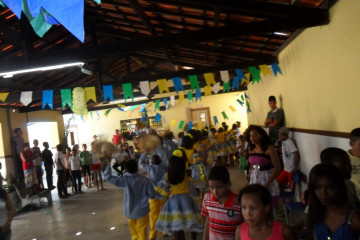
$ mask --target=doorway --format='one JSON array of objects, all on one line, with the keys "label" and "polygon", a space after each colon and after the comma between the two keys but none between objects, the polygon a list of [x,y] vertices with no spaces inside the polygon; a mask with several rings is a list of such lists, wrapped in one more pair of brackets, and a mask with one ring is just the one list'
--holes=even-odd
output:
[{"label": "doorway", "polygon": [[210,111],[209,107],[206,107],[202,108],[190,109],[190,119],[193,123],[193,126],[197,127],[199,121],[201,121],[203,125],[203,127],[208,126],[209,128],[211,124]]},{"label": "doorway", "polygon": [[44,141],[45,142],[49,142],[50,150],[56,148],[56,145],[60,143],[59,138],[59,134],[58,129],[57,122],[29,122],[27,125],[28,134],[30,147],[34,146],[33,145],[33,140],[36,139],[39,141],[39,145],[40,149],[43,149],[42,145]]}]

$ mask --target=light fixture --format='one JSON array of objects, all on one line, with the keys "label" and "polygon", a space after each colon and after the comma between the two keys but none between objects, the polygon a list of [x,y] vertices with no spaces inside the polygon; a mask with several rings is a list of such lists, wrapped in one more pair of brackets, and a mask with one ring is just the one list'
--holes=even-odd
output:
[{"label": "light fixture", "polygon": [[193,67],[185,66],[181,67],[186,70],[188,70],[195,69]]},{"label": "light fixture", "polygon": [[[135,96],[134,101],[147,100],[148,98],[144,96],[142,97],[136,97]],[[109,102],[111,104],[124,103],[125,101],[123,98],[122,100],[118,100]]]},{"label": "light fixture", "polygon": [[0,73],[0,76],[4,78],[8,78],[13,77],[13,75],[17,74],[33,72],[40,71],[46,71],[51,70],[60,69],[68,67],[77,66],[82,66],[85,64],[82,62],[73,62],[75,63],[70,63],[55,65],[41,67],[33,68],[26,69],[13,71],[5,72]]},{"label": "light fixture", "polygon": [[88,75],[92,75],[93,73],[91,69],[91,68],[88,63],[86,63],[82,65],[81,68],[81,72]]},{"label": "light fixture", "polygon": [[285,36],[289,35],[287,33],[279,32],[274,32],[275,35]]}]

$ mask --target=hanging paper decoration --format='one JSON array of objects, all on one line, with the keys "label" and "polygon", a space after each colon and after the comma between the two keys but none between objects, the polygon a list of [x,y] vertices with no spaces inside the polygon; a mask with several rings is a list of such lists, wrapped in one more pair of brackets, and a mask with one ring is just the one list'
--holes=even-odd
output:
[{"label": "hanging paper decoration", "polygon": [[108,116],[111,111],[112,110],[114,109],[109,109],[105,111],[105,114],[104,112],[105,117],[109,117]]},{"label": "hanging paper decoration", "polygon": [[226,71],[220,71],[221,80],[225,83],[226,83],[230,80],[229,75],[229,74],[228,70],[224,70]]},{"label": "hanging paper decoration", "polygon": [[196,99],[195,102],[198,100],[202,101],[201,100],[201,90],[200,89],[196,89],[195,95]]},{"label": "hanging paper decoration", "polygon": [[254,82],[258,82],[259,83],[261,79],[260,76],[261,70],[259,70],[255,67],[253,66],[248,68],[250,73],[251,73],[251,75],[253,79],[252,83],[254,84]]},{"label": "hanging paper decoration", "polygon": [[144,105],[143,103],[140,109],[141,117],[141,122],[142,122],[147,125],[148,123],[148,116],[146,106],[145,102]]},{"label": "hanging paper decoration", "polygon": [[166,109],[169,109],[168,102],[167,103],[167,98],[163,98],[164,106],[165,104]]},{"label": "hanging paper decoration", "polygon": [[234,77],[233,79],[232,86],[233,91],[235,89],[239,89],[239,77]]},{"label": "hanging paper decoration", "polygon": [[160,94],[164,92],[164,91],[168,93],[169,93],[169,89],[167,85],[167,80],[165,79],[161,79],[157,80],[159,91]]},{"label": "hanging paper decoration", "polygon": [[97,116],[97,120],[101,119],[100,118],[100,115],[98,111],[96,111]]},{"label": "hanging paper decoration", "polygon": [[123,109],[127,106],[123,105],[118,105],[117,109],[121,111],[124,111],[125,113],[125,109]]},{"label": "hanging paper decoration", "polygon": [[131,106],[129,110],[132,111],[134,111],[138,106],[139,105],[134,105],[132,106]]},{"label": "hanging paper decoration", "polygon": [[216,84],[213,73],[205,73],[204,76],[207,86],[211,86],[211,84],[215,85]]},{"label": "hanging paper decoration", "polygon": [[71,110],[72,106],[72,102],[71,89],[61,89],[61,97],[62,105],[62,109],[65,109],[66,105],[67,104],[70,108]]},{"label": "hanging paper decoration", "polygon": [[173,108],[175,105],[175,97],[173,94],[171,97],[170,95],[170,101]]},{"label": "hanging paper decoration", "polygon": [[203,123],[200,119],[200,121],[198,121],[198,130],[202,130],[203,128]]},{"label": "hanging paper decoration", "polygon": [[149,81],[142,81],[138,84],[140,84],[139,87],[140,85],[141,92],[143,95],[148,96],[148,95],[150,92],[150,86]]},{"label": "hanging paper decoration", "polygon": [[248,95],[245,93],[244,92],[245,98],[248,98],[249,99]]},{"label": "hanging paper decoration", "polygon": [[124,95],[124,97],[125,103],[127,99],[130,98],[131,98],[133,102],[134,100],[133,95],[133,91],[132,84],[130,83],[126,83],[122,84]]},{"label": "hanging paper decoration", "polygon": [[184,123],[184,121],[180,121],[178,128],[179,129],[183,129],[185,121]]},{"label": "hanging paper decoration", "polygon": [[205,96],[211,96],[212,95],[211,90],[212,92],[212,88],[209,86],[205,86],[204,89]]},{"label": "hanging paper decoration", "polygon": [[171,127],[175,127],[176,123],[176,120],[175,119],[171,119],[170,126]]},{"label": "hanging paper decoration", "polygon": [[19,20],[21,16],[22,6],[22,0],[2,0],[3,3],[16,15]]},{"label": "hanging paper decoration", "polygon": [[231,105],[228,107],[230,108],[232,112],[236,112],[236,109]]},{"label": "hanging paper decoration", "polygon": [[156,100],[154,111],[160,110],[160,106],[159,108],[160,103],[160,99]]},{"label": "hanging paper decoration", "polygon": [[181,81],[181,78],[179,77],[176,77],[172,78],[173,82],[176,92],[177,94],[180,89],[182,89],[180,90],[185,91]]},{"label": "hanging paper decoration", "polygon": [[238,79],[242,79],[243,78],[248,79],[244,74],[242,70],[240,69],[235,69],[235,72],[238,78]]},{"label": "hanging paper decoration", "polygon": [[247,108],[247,112],[250,113],[251,113],[250,103],[247,101],[246,102]]},{"label": "hanging paper decoration", "polygon": [[5,92],[7,93],[0,93],[0,100],[3,102],[5,102],[6,99],[9,94],[9,92]]},{"label": "hanging paper decoration", "polygon": [[86,104],[89,100],[93,100],[95,102],[97,101],[96,96],[96,94],[95,87],[85,87],[85,100]]},{"label": "hanging paper decoration", "polygon": [[103,85],[103,86],[104,102],[108,101],[108,98],[110,101],[114,101],[113,96],[113,89],[112,85]]},{"label": "hanging paper decoration", "polygon": [[192,121],[189,121],[188,123],[187,132],[189,132],[192,128],[193,124]]},{"label": "hanging paper decoration", "polygon": [[275,76],[276,76],[278,72],[282,75],[282,72],[278,64],[277,63],[273,63],[272,66],[273,71]]},{"label": "hanging paper decoration", "polygon": [[164,124],[165,122],[165,125],[168,121],[167,116],[163,115],[165,116],[162,116],[162,120]]},{"label": "hanging paper decoration", "polygon": [[91,119],[93,120],[93,114],[94,113],[90,112]]},{"label": "hanging paper decoration", "polygon": [[[85,92],[83,88],[81,87],[77,87],[73,89],[73,100],[72,102],[73,106],[72,110],[74,113],[79,115],[82,116],[88,113],[87,112],[85,97]],[[98,120],[100,118],[99,114],[98,116]]]},{"label": "hanging paper decoration", "polygon": [[188,76],[190,83],[192,91],[193,90],[197,88],[200,88],[198,81],[197,75],[191,75],[189,76]]},{"label": "hanging paper decoration", "polygon": [[244,102],[239,99],[235,100],[242,106],[244,105]]},{"label": "hanging paper decoration", "polygon": [[32,96],[33,92],[31,91],[24,91],[26,92],[21,92],[20,98],[20,102],[25,106],[29,105],[32,101]]},{"label": "hanging paper decoration", "polygon": [[224,119],[225,120],[229,118],[227,116],[224,110],[222,113],[222,115]]},{"label": "hanging paper decoration", "polygon": [[244,85],[246,85],[250,83],[250,73],[246,73],[245,76],[246,77],[241,79],[241,83],[239,84]]},{"label": "hanging paper decoration", "polygon": [[179,103],[181,103],[184,99],[184,93],[180,93],[179,96]]},{"label": "hanging paper decoration", "polygon": [[244,95],[242,93],[241,98],[241,100],[244,101]]},{"label": "hanging paper decoration", "polygon": [[160,122],[161,118],[161,114],[157,113],[156,114],[154,121],[155,122]]},{"label": "hanging paper decoration", "polygon": [[187,97],[189,102],[189,105],[193,100],[193,95],[192,91],[188,91],[187,93]]},{"label": "hanging paper decoration", "polygon": [[217,116],[215,116],[213,117],[214,121],[214,125],[216,126],[218,122]]},{"label": "hanging paper decoration", "polygon": [[223,92],[227,92],[225,91],[230,92],[230,81],[226,82],[224,82],[223,85]]},{"label": "hanging paper decoration", "polygon": [[213,85],[213,91],[216,95],[219,91],[220,89],[220,82],[219,82]]},{"label": "hanging paper decoration", "polygon": [[259,67],[264,76],[268,75],[267,74],[271,75],[271,72],[268,66],[269,65],[263,64],[265,65],[259,65]]},{"label": "hanging paper decoration", "polygon": [[42,109],[44,109],[46,105],[47,103],[48,105],[52,110],[53,108],[53,90],[44,90],[43,93],[42,105]]}]

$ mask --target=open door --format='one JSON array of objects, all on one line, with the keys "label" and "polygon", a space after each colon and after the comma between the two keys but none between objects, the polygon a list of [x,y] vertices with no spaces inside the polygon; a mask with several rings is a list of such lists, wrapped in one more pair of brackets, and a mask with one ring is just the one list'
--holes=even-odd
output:
[{"label": "open door", "polygon": [[210,127],[211,123],[210,115],[210,111],[209,107],[206,107],[202,108],[190,109],[190,118],[193,123],[193,126],[197,127],[199,121],[201,121],[204,127],[206,126]]}]

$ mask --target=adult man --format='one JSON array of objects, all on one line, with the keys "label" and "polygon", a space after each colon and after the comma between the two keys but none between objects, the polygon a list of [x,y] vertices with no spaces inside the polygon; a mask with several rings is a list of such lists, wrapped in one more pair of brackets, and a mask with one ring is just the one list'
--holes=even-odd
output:
[{"label": "adult man", "polygon": [[113,136],[112,141],[115,146],[119,146],[121,141],[120,142],[121,138],[121,134],[120,136],[119,131],[117,128],[115,131],[115,135]]},{"label": "adult man", "polygon": [[275,96],[270,96],[269,99],[269,105],[271,109],[268,113],[265,122],[265,126],[270,128],[269,129],[269,135],[272,140],[275,144],[278,138],[278,130],[282,127],[284,126],[284,117],[283,110],[278,108],[277,108],[276,104],[277,104]]},{"label": "adult man", "polygon": [[15,136],[12,139],[12,143],[13,151],[15,154],[15,166],[17,173],[17,180],[19,180],[24,179],[24,175],[21,158],[20,159],[20,155],[23,150],[24,140],[22,136],[23,133],[21,128],[15,128],[14,131]]}]

